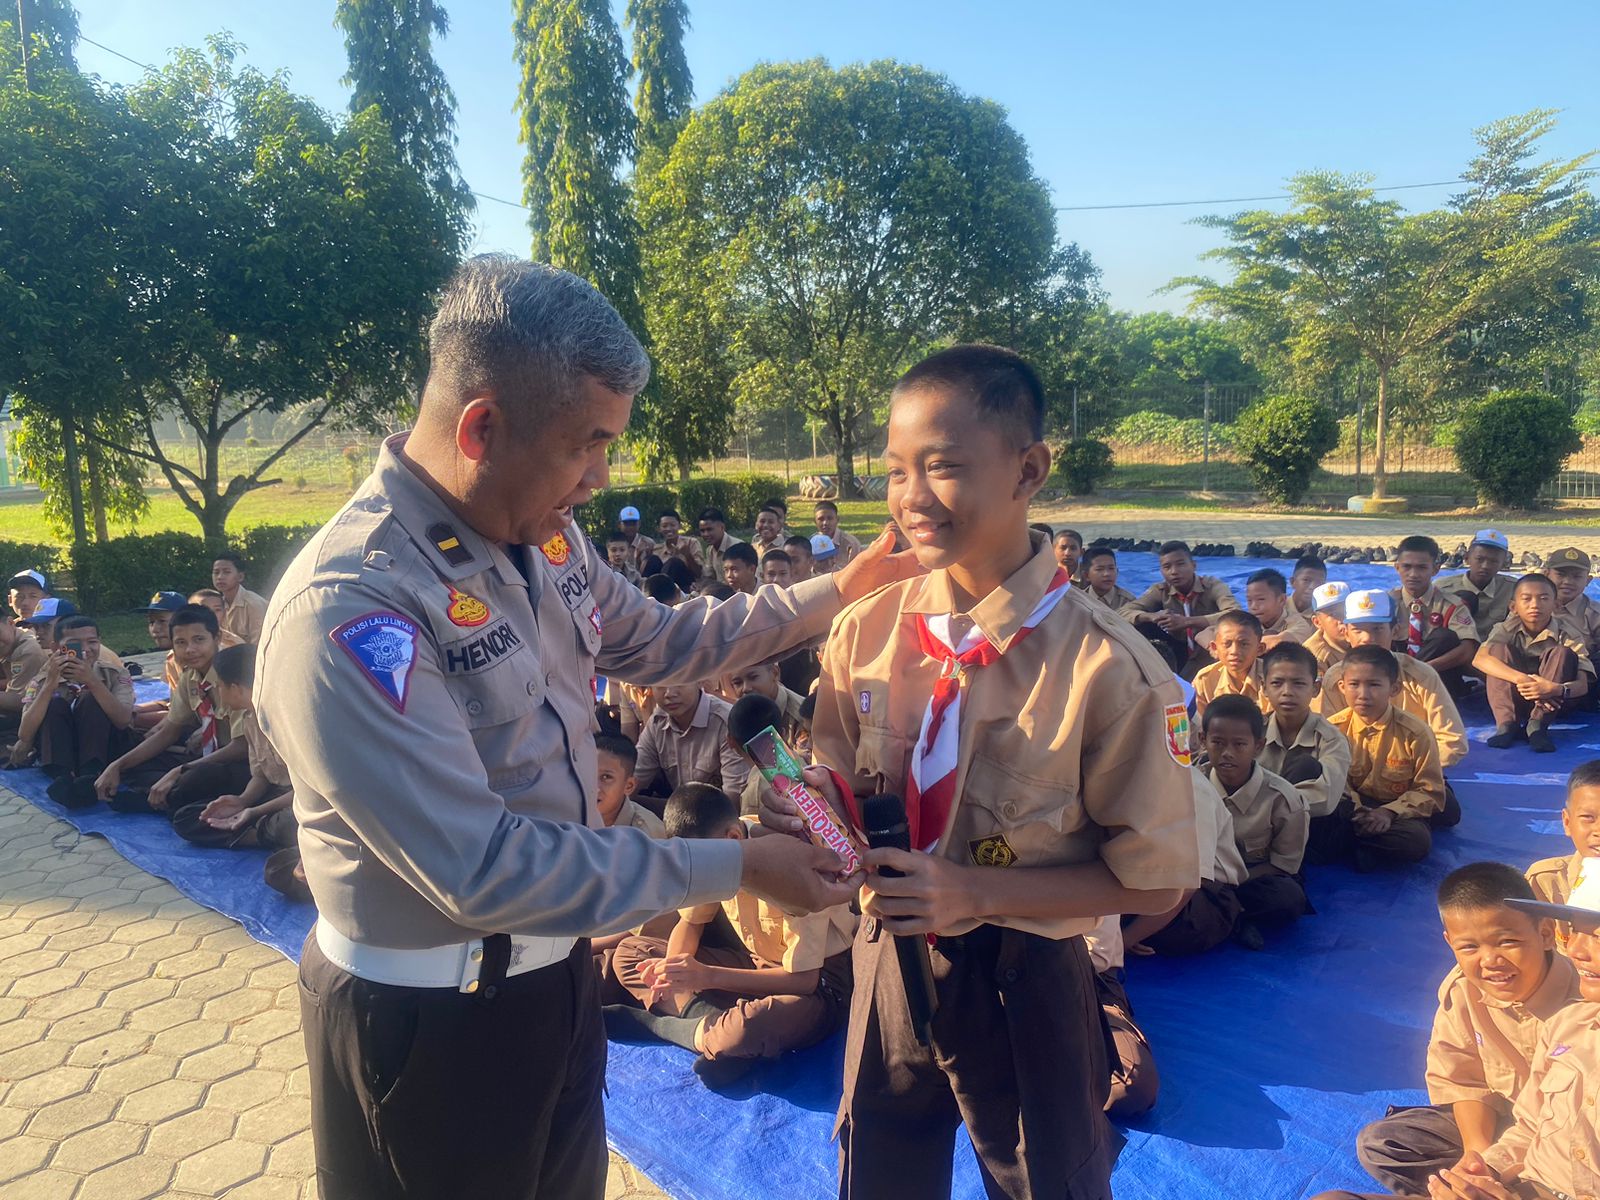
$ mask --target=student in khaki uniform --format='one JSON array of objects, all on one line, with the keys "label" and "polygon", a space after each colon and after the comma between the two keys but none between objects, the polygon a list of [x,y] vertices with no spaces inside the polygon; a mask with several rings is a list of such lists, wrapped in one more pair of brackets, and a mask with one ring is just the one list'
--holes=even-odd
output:
[{"label": "student in khaki uniform", "polygon": [[1289,601],[1288,584],[1281,573],[1271,568],[1266,568],[1251,574],[1247,579],[1245,590],[1246,607],[1261,623],[1263,632],[1262,643],[1264,650],[1269,650],[1285,641],[1304,643],[1315,631],[1312,626]]},{"label": "student in khaki uniform", "polygon": [[1493,631],[1479,651],[1473,665],[1484,674],[1489,703],[1498,728],[1486,741],[1495,748],[1507,748],[1525,733],[1532,751],[1551,752],[1556,748],[1546,728],[1550,720],[1571,710],[1592,687],[1596,672],[1580,635],[1557,611],[1555,586],[1545,575],[1527,574],[1516,582],[1510,616]]},{"label": "student in khaki uniform", "polygon": [[24,696],[30,682],[46,662],[47,654],[32,633],[9,622],[0,622],[0,749],[9,744],[20,722],[24,706]]},{"label": "student in khaki uniform", "polygon": [[687,783],[706,783],[719,787],[737,802],[744,791],[750,771],[748,763],[729,740],[727,722],[731,704],[693,685],[673,685],[651,689],[655,705],[640,734],[635,774],[640,790],[672,791]]},{"label": "student in khaki uniform", "polygon": [[695,579],[701,578],[705,571],[705,550],[698,539],[682,532],[682,518],[674,508],[663,511],[658,519],[659,542],[654,543],[654,550],[665,562],[675,559],[683,563]]},{"label": "student in khaki uniform", "polygon": [[648,557],[657,553],[656,541],[641,531],[641,512],[636,506],[629,505],[623,507],[618,514],[618,527],[623,534],[628,546],[628,557],[636,571],[640,570]]},{"label": "student in khaki uniform", "polygon": [[[723,1086],[747,1072],[755,1063],[824,1041],[845,1023],[851,991],[850,949],[858,919],[848,904],[800,917],[788,915],[743,890],[730,899],[681,910],[668,938],[636,936],[622,940],[608,968],[632,1004],[608,1010],[608,1030],[641,1029],[698,1054],[693,1068],[711,1087]],[[690,784],[675,791],[668,801],[664,818],[669,838],[742,840],[750,834],[732,799],[708,785]]]},{"label": "student in khaki uniform", "polygon": [[[813,514],[817,533],[828,538],[837,551],[835,569],[848,563],[862,550],[859,540],[839,526],[839,513],[837,504],[829,499],[816,502]],[[812,542],[816,545],[814,536]]]},{"label": "student in khaki uniform", "polygon": [[637,786],[636,770],[637,752],[634,743],[622,735],[597,733],[595,737],[597,768],[596,802],[601,820],[606,827],[618,826],[639,828],[653,838],[666,837],[661,818],[632,798]]},{"label": "student in khaki uniform", "polygon": [[1167,643],[1186,679],[1213,660],[1196,640],[1196,634],[1215,625],[1221,613],[1240,609],[1238,601],[1222,580],[1197,574],[1195,560],[1186,542],[1170,541],[1158,548],[1158,559],[1163,582],[1153,585],[1120,611],[1145,637]]},{"label": "student in khaki uniform", "polygon": [[1118,564],[1115,551],[1108,547],[1095,547],[1086,552],[1082,561],[1084,580],[1083,590],[1088,597],[1118,612],[1137,599],[1133,594],[1118,583]]},{"label": "student in khaki uniform", "polygon": [[703,550],[704,577],[707,582],[713,584],[726,582],[725,557],[727,552],[732,546],[748,544],[729,532],[725,514],[717,507],[707,507],[698,515],[698,530]]},{"label": "student in khaki uniform", "polygon": [[1304,644],[1284,643],[1267,652],[1261,659],[1263,689],[1271,706],[1264,737],[1264,747],[1258,760],[1262,767],[1292,783],[1304,801],[1309,819],[1324,817],[1334,811],[1343,796],[1350,766],[1350,746],[1342,733],[1310,708],[1316,689],[1316,661]]},{"label": "student in khaki uniform", "polygon": [[130,728],[134,706],[133,684],[126,669],[112,660],[102,659],[98,624],[92,616],[78,615],[61,618],[57,625],[58,645],[29,683],[24,696],[25,704],[10,760],[20,766],[37,747],[39,765],[54,778],[48,789],[52,799],[72,807],[93,802],[93,779],[138,738]]},{"label": "student in khaki uniform", "polygon": [[620,528],[614,528],[608,532],[605,543],[605,551],[608,566],[632,586],[641,587],[642,577],[636,568],[626,536]]},{"label": "student in khaki uniform", "polygon": [[1581,631],[1592,662],[1600,651],[1600,606],[1584,593],[1591,579],[1591,560],[1589,555],[1573,546],[1554,550],[1544,563],[1544,572],[1555,585],[1561,614],[1569,618],[1577,629]]},{"label": "student in khaki uniform", "polygon": [[1480,644],[1486,640],[1494,627],[1505,619],[1508,614],[1514,579],[1500,573],[1510,565],[1510,548],[1506,535],[1494,529],[1483,529],[1475,534],[1466,553],[1464,574],[1441,577],[1437,583],[1440,590],[1458,599],[1472,615]]},{"label": "student in khaki uniform", "polygon": [[28,620],[42,601],[52,595],[47,577],[40,571],[33,569],[24,569],[16,572],[7,580],[6,589],[9,606],[15,615],[14,624],[19,626]]},{"label": "student in khaki uniform", "polygon": [[1570,963],[1553,951],[1556,922],[1531,916],[1506,902],[1534,898],[1514,867],[1481,861],[1460,868],[1445,877],[1437,896],[1445,940],[1457,962],[1441,983],[1428,1049],[1426,1075],[1429,1106],[1391,1109],[1386,1117],[1367,1126],[1358,1137],[1357,1153],[1363,1167],[1386,1188],[1399,1195],[1426,1196],[1430,1176],[1458,1166],[1467,1154],[1480,1155],[1511,1127],[1513,1105],[1532,1073],[1535,1047],[1542,1029],[1579,996],[1578,978]]},{"label": "student in khaki uniform", "polygon": [[1303,643],[1316,659],[1321,672],[1325,672],[1342,659],[1350,647],[1344,638],[1343,614],[1349,586],[1342,582],[1328,582],[1317,587],[1313,593],[1313,607],[1310,618],[1315,632]]},{"label": "student in khaki uniform", "polygon": [[1430,818],[1445,807],[1445,787],[1435,736],[1421,721],[1395,707],[1399,669],[1392,652],[1370,645],[1350,649],[1340,683],[1347,706],[1329,720],[1344,734],[1352,749],[1346,796],[1331,815],[1313,820],[1306,861],[1314,863],[1352,859],[1358,870],[1370,870],[1382,862],[1418,862],[1431,852]]},{"label": "student in khaki uniform", "polygon": [[1574,769],[1567,782],[1567,795],[1562,814],[1563,830],[1575,846],[1572,854],[1540,860],[1528,868],[1527,877],[1537,899],[1552,903],[1564,903],[1583,876],[1586,864],[1600,858],[1600,760],[1590,760]]},{"label": "student in khaki uniform", "polygon": [[1098,997],[1116,1049],[1118,1062],[1114,1065],[1105,1112],[1116,1120],[1128,1120],[1149,1112],[1156,1105],[1160,1086],[1160,1076],[1147,1035],[1137,1023],[1126,988],[1124,971],[1125,951],[1120,916],[1109,915],[1093,931],[1083,936],[1095,972]]},{"label": "student in khaki uniform", "polygon": [[810,538],[796,534],[786,538],[781,548],[789,558],[792,582],[797,583],[812,577],[815,572],[815,562],[813,557]]},{"label": "student in khaki uniform", "polygon": [[1461,672],[1472,664],[1478,645],[1478,634],[1471,610],[1457,598],[1442,591],[1433,581],[1439,570],[1440,550],[1433,538],[1415,534],[1400,541],[1395,566],[1401,578],[1401,586],[1390,591],[1402,624],[1403,636],[1397,639],[1393,648],[1432,665],[1453,692],[1460,693],[1464,688]]},{"label": "student in khaki uniform", "polygon": [[[1128,625],[1072,587],[1044,538],[1028,529],[1027,505],[1049,476],[1050,454],[1042,439],[1044,392],[1033,370],[1015,353],[990,346],[959,346],[932,356],[901,377],[891,402],[886,456],[889,512],[929,575],[876,593],[839,616],[825,650],[814,727],[817,760],[862,793],[880,790],[906,796],[912,851],[872,850],[864,857],[872,873],[864,890],[840,1118],[841,1196],[851,1200],[948,1194],[955,1132],[964,1121],[995,1197],[1107,1197],[1117,1141],[1103,1114],[1110,1074],[1104,1020],[1083,938],[1106,914],[1164,912],[1200,880],[1184,703],[1169,669]],[[937,934],[930,958],[939,1004],[928,1047],[915,1040],[889,934]],[[797,829],[791,806],[769,788],[762,797],[780,828]],[[846,813],[855,806],[824,769],[808,775]]]},{"label": "student in khaki uniform", "polygon": [[1241,911],[1236,888],[1247,880],[1247,871],[1235,839],[1232,814],[1206,771],[1195,765],[1190,772],[1195,809],[1200,878],[1199,887],[1183,891],[1178,903],[1164,913],[1136,916],[1123,929],[1124,944],[1132,953],[1182,957],[1204,953],[1232,937]]},{"label": "student in khaki uniform", "polygon": [[1316,608],[1314,591],[1327,582],[1327,571],[1325,562],[1319,557],[1307,555],[1298,559],[1290,578],[1292,607],[1309,621],[1310,615]]},{"label": "student in khaki uniform", "polygon": [[1219,617],[1215,629],[1215,639],[1211,649],[1217,661],[1199,671],[1193,679],[1195,715],[1197,721],[1202,721],[1208,704],[1220,695],[1241,695],[1250,699],[1262,708],[1271,708],[1262,689],[1262,681],[1258,663],[1262,649],[1260,620],[1244,610],[1231,610]]},{"label": "student in khaki uniform", "polygon": [[219,625],[245,643],[254,644],[259,642],[267,606],[267,599],[246,588],[242,557],[230,551],[226,551],[218,555],[212,566],[213,587],[222,597],[223,605],[219,620]]},{"label": "student in khaki uniform", "polygon": [[[779,733],[793,750],[798,740],[807,733],[808,724],[802,715],[803,697],[782,684],[781,667],[777,661],[769,660],[730,673],[727,677],[730,693],[735,701],[750,693],[762,695],[776,704],[782,717]],[[758,771],[750,771],[741,799],[741,814],[745,816],[759,815],[762,778]]]},{"label": "student in khaki uniform", "polygon": [[779,509],[769,505],[761,508],[756,517],[753,534],[750,544],[759,557],[772,551],[781,549],[786,535],[785,526],[785,514]]},{"label": "student in khaki uniform", "polygon": [[1050,540],[1057,562],[1076,584],[1079,579],[1079,570],[1083,552],[1083,537],[1078,531],[1071,529],[1051,530],[1049,526],[1044,526],[1042,530]]}]

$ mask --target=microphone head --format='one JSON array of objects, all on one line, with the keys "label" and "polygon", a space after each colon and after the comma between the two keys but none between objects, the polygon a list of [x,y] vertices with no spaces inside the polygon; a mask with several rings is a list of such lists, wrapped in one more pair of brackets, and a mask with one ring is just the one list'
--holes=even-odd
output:
[{"label": "microphone head", "polygon": [[861,800],[863,825],[867,832],[890,830],[907,824],[907,814],[902,798],[893,794],[876,794],[866,796]]},{"label": "microphone head", "polygon": [[752,691],[733,703],[728,721],[730,735],[739,745],[745,745],[767,728],[778,729],[782,721],[781,711],[773,700]]}]

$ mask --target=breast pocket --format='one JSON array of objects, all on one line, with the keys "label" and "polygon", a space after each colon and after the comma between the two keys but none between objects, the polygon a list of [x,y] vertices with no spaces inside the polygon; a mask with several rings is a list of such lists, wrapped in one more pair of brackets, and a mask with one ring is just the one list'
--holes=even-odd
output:
[{"label": "breast pocket", "polygon": [[522,646],[498,661],[479,670],[446,672],[445,679],[447,689],[461,711],[469,727],[475,731],[512,723],[524,718],[545,702],[545,689],[538,658],[529,647]]},{"label": "breast pocket", "polygon": [[1582,1078],[1577,1063],[1557,1058],[1552,1061],[1538,1085],[1539,1099],[1539,1139],[1560,1139],[1568,1134],[1578,1119],[1582,1098]]},{"label": "breast pocket", "polygon": [[909,775],[910,739],[881,726],[862,725],[858,732],[855,771],[858,781],[865,781],[872,791],[902,794]]},{"label": "breast pocket", "polygon": [[1081,803],[1075,785],[1027,773],[993,758],[979,754],[972,761],[962,789],[956,835],[968,841],[971,859],[981,865],[1052,864],[1071,860],[1068,836],[1082,825]]}]

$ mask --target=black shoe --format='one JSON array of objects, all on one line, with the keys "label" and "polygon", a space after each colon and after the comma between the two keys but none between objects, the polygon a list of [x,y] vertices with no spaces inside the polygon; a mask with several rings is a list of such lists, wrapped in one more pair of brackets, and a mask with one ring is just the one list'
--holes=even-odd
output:
[{"label": "black shoe", "polygon": [[1258,952],[1265,949],[1265,940],[1260,930],[1254,922],[1241,917],[1237,922],[1232,934],[1232,940],[1238,945],[1248,950]]},{"label": "black shoe", "polygon": [[98,773],[94,775],[79,775],[73,778],[63,797],[58,800],[66,809],[77,811],[91,808],[99,804],[100,800],[95,788]]},{"label": "black shoe", "polygon": [[743,1079],[757,1064],[759,1060],[752,1058],[726,1057],[711,1059],[701,1056],[694,1061],[692,1069],[709,1089],[721,1090]]},{"label": "black shoe", "polygon": [[1360,874],[1370,874],[1377,870],[1380,864],[1377,856],[1367,846],[1357,846],[1354,852],[1353,866],[1355,871]]},{"label": "black shoe", "polygon": [[1529,731],[1528,738],[1530,749],[1537,753],[1550,753],[1555,751],[1556,747],[1549,734],[1542,728],[1537,728]]},{"label": "black shoe", "polygon": [[1516,724],[1503,723],[1498,726],[1495,734],[1490,736],[1486,741],[1487,745],[1493,748],[1502,749],[1511,747],[1518,739],[1521,733],[1520,729]]}]

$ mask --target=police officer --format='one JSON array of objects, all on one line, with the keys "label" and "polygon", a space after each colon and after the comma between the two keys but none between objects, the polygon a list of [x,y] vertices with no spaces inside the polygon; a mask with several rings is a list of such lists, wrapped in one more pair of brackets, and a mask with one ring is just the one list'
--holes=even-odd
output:
[{"label": "police officer", "polygon": [[648,357],[611,306],[590,285],[567,273],[503,256],[470,259],[444,291],[430,334],[431,367],[415,428],[387,442],[371,477],[296,559],[275,591],[263,634],[258,717],[291,773],[306,877],[321,913],[299,968],[319,1182],[324,1200],[478,1196],[600,1198],[607,1173],[602,1097],[606,1051],[586,937],[626,929],[662,911],[728,898],[743,886],[795,911],[817,911],[854,897],[832,853],[789,838],[654,841],[637,828],[604,828],[597,811],[592,678],[598,673],[645,685],[693,680],[766,658],[824,634],[842,604],[912,570],[882,539],[852,570],[791,589],[666,608],[624,584],[573,525],[571,510],[608,481],[606,456],[648,375]]}]

